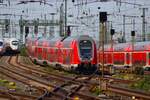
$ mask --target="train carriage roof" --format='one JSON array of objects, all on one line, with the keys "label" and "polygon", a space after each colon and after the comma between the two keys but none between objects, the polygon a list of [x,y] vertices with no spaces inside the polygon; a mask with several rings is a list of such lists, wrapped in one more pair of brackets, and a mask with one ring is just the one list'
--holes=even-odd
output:
[{"label": "train carriage roof", "polygon": [[[130,41],[129,43],[125,43],[113,44],[114,51],[132,51],[132,44]],[[134,50],[138,51],[141,50],[150,50],[150,41],[146,41],[142,42],[135,42],[134,45]],[[111,44],[108,44],[104,46],[104,50],[107,51],[111,51]]]},{"label": "train carriage roof", "polygon": [[55,37],[51,39],[48,39],[49,45],[51,47],[57,47],[57,45],[61,42],[62,38],[63,37]]},{"label": "train carriage roof", "polygon": [[92,38],[87,35],[80,35],[78,36],[70,36],[66,38],[62,41],[64,49],[65,48],[71,48],[71,45],[72,47],[74,42],[79,40],[80,39],[91,39],[92,41]]}]

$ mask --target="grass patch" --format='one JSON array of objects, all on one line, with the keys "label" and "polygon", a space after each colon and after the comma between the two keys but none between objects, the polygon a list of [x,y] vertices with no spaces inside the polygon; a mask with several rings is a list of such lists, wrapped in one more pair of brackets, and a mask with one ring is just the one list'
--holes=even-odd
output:
[{"label": "grass patch", "polygon": [[133,80],[134,81],[139,80],[140,76],[139,75],[131,74],[116,74],[111,76],[114,78],[128,80]]},{"label": "grass patch", "polygon": [[129,84],[129,88],[134,89],[143,90],[149,92],[150,92],[150,76],[148,75],[144,75],[143,78],[140,78],[142,79],[136,82],[137,83]]},{"label": "grass patch", "polygon": [[69,76],[75,76],[76,74],[76,73],[69,71],[68,71],[61,69],[63,68],[57,69],[51,66],[46,66],[48,67],[44,67],[44,70],[50,73],[54,73],[54,74],[58,73],[62,75]]},{"label": "grass patch", "polygon": [[20,49],[20,56],[24,56],[27,57],[28,56],[27,53],[25,45],[24,47],[23,45]]},{"label": "grass patch", "polygon": [[93,94],[97,96],[100,94],[102,94],[103,90],[102,92],[102,89],[97,86],[92,86],[94,87],[91,87],[89,91]]},{"label": "grass patch", "polygon": [[18,88],[15,82],[11,82],[5,79],[0,79],[0,86],[4,87],[8,89],[10,89],[21,90],[19,87]]}]

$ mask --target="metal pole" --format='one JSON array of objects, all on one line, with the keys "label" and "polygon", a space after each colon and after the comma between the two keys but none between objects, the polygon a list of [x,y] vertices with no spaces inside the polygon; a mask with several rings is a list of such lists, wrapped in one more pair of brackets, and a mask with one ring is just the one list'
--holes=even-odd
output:
[{"label": "metal pole", "polygon": [[111,35],[111,44],[112,56],[112,66],[114,61],[113,54],[113,35]]},{"label": "metal pole", "polygon": [[63,15],[64,17],[63,4],[61,4],[60,9],[60,34],[58,35],[63,36],[64,36],[64,19]]},{"label": "metal pole", "polygon": [[[45,25],[44,30],[44,38],[46,35],[47,26]],[[44,16],[45,24],[48,23],[46,21],[46,13]]]},{"label": "metal pole", "polygon": [[23,19],[21,14],[20,19],[20,35],[21,43],[23,43],[23,25],[24,27],[23,23]]},{"label": "metal pole", "polygon": [[133,19],[133,30],[135,30],[135,19]]},{"label": "metal pole", "polygon": [[[113,51],[114,51],[113,46],[113,35],[111,33],[111,44],[112,56],[112,65],[114,64],[113,61],[114,63]],[[111,22],[110,24],[111,30],[113,28],[112,25],[112,21],[109,22]]]},{"label": "metal pole", "polygon": [[68,35],[67,34],[67,0],[65,0],[65,32],[64,36]]},{"label": "metal pole", "polygon": [[[133,57],[134,47],[134,36],[132,36],[132,53],[131,58]],[[130,60],[132,61],[132,66],[131,64],[132,68],[132,73],[134,71],[133,60],[134,59]]]},{"label": "metal pole", "polygon": [[146,8],[142,8],[143,13],[142,16],[143,20],[142,18],[142,33],[143,35],[142,38],[143,36],[142,40],[145,41],[145,12]]},{"label": "metal pole", "polygon": [[101,31],[102,29],[101,34],[102,34],[101,39],[102,52],[102,79],[104,76],[104,40],[105,28],[106,23],[101,23]]},{"label": "metal pole", "polygon": [[123,15],[123,39],[122,37],[123,41],[124,43],[125,41],[125,17],[127,16]]},{"label": "metal pole", "polygon": [[[102,24],[100,22],[100,18],[99,19],[99,50],[98,48],[99,52],[99,63],[101,63],[101,52],[102,52],[101,48],[102,44],[102,39],[101,41],[102,33],[101,35],[102,31]],[[99,78],[99,89],[101,89],[101,78]],[[101,71],[101,64],[99,67],[100,69],[99,70]],[[100,16],[100,14],[98,15]]]}]

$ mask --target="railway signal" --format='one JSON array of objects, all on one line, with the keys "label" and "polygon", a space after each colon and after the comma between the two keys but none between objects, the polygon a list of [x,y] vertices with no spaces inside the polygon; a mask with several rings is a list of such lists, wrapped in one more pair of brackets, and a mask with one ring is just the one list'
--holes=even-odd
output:
[{"label": "railway signal", "polygon": [[131,36],[135,36],[135,31],[131,31]]},{"label": "railway signal", "polygon": [[71,34],[70,26],[68,26],[67,29],[67,36],[70,36]]},{"label": "railway signal", "polygon": [[3,3],[3,0],[0,0],[0,3]]},{"label": "railway signal", "polygon": [[[99,44],[101,44],[102,50],[101,51],[102,52],[102,55],[103,57],[102,57],[103,59],[102,59],[102,79],[104,75],[104,36],[106,32],[106,21],[107,21],[107,12],[101,12],[99,14],[100,29],[101,31],[99,32],[99,41],[100,43]],[[100,41],[101,40],[101,42]],[[100,46],[99,46],[100,47]],[[100,48],[99,49],[100,49]]]},{"label": "railway signal", "polygon": [[28,36],[29,32],[29,27],[26,26],[25,29],[25,38]]},{"label": "railway signal", "polygon": [[107,21],[107,12],[100,12],[100,22],[103,23]]},{"label": "railway signal", "polygon": [[110,30],[111,40],[111,44],[112,56],[112,66],[114,61],[113,55],[114,57],[113,53],[113,49],[114,51],[113,46],[113,35],[115,34],[115,30],[113,29]]},{"label": "railway signal", "polygon": [[5,30],[7,34],[9,31],[10,20],[9,19],[5,19]]},{"label": "railway signal", "polygon": [[110,33],[112,37],[115,33],[115,30],[113,29],[111,29]]}]

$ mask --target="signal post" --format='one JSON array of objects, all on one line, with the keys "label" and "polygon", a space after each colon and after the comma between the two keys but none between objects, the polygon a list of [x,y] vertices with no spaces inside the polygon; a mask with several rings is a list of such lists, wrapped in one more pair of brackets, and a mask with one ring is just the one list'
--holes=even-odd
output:
[{"label": "signal post", "polygon": [[99,15],[99,49],[100,55],[99,55],[100,57],[102,53],[102,58],[100,70],[102,66],[102,68],[101,74],[102,72],[101,76],[102,75],[99,80],[99,89],[101,90],[105,90],[103,91],[107,90],[107,82],[108,81],[104,80],[104,38],[106,31],[106,26],[107,16],[107,12],[100,12]]},{"label": "signal post", "polygon": [[100,12],[99,15],[99,23],[100,21],[99,26],[100,27],[99,31],[100,29],[99,34],[99,42],[100,46],[99,44],[99,50],[101,50],[102,56],[102,79],[104,76],[104,36],[106,32],[106,26],[107,16],[107,12]]}]

